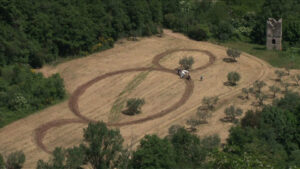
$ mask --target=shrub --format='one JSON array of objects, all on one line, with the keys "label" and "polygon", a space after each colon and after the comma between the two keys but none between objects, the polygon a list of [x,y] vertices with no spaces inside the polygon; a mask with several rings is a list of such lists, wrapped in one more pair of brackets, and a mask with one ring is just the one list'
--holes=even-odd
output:
[{"label": "shrub", "polygon": [[202,103],[205,105],[208,110],[213,110],[219,99],[216,95],[215,97],[205,97],[202,99]]},{"label": "shrub", "polygon": [[144,99],[134,98],[130,99],[127,102],[127,108],[124,112],[124,114],[131,115],[140,114],[141,112],[141,106],[145,104],[145,103]]},{"label": "shrub", "polygon": [[253,85],[254,87],[258,93],[261,93],[261,89],[265,86],[266,86],[266,83],[263,81],[256,80]]},{"label": "shrub", "polygon": [[299,85],[300,80],[300,74],[295,74],[297,75],[292,76],[292,79],[296,84],[298,87],[300,84]]},{"label": "shrub", "polygon": [[264,104],[264,100],[268,98],[267,97],[264,93],[257,93],[255,96],[258,101],[258,104],[261,106],[265,105]]},{"label": "shrub", "polygon": [[238,108],[235,108],[232,104],[230,107],[226,108],[224,112],[226,116],[225,119],[225,121],[232,122],[237,122],[237,121],[236,117],[242,115],[243,112],[242,109]]},{"label": "shrub", "polygon": [[187,70],[191,69],[193,64],[194,64],[194,59],[191,55],[190,57],[185,57],[179,61],[179,64],[186,70]]},{"label": "shrub", "polygon": [[276,93],[280,92],[280,88],[274,85],[272,86],[270,86],[269,89],[273,94],[273,98],[277,97],[276,96]]},{"label": "shrub", "polygon": [[199,41],[204,41],[208,39],[208,36],[206,31],[198,26],[194,28],[193,28],[188,32],[188,36],[193,39]]},{"label": "shrub", "polygon": [[241,78],[239,73],[235,72],[229,72],[227,76],[228,81],[229,85],[234,86],[235,86],[240,79]]},{"label": "shrub", "polygon": [[282,77],[286,74],[285,73],[284,71],[276,70],[275,73],[277,76],[277,81],[282,81]]},{"label": "shrub", "polygon": [[249,99],[249,91],[250,93],[249,89],[245,88],[242,88],[242,92],[245,96],[246,99]]},{"label": "shrub", "polygon": [[235,62],[236,60],[236,58],[240,57],[241,53],[241,52],[235,49],[231,49],[231,48],[227,50],[227,55],[233,59]]}]

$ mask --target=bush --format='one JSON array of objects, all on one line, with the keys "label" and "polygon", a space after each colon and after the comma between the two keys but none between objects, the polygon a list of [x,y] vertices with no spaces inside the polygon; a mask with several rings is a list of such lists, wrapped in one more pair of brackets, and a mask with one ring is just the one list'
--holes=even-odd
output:
[{"label": "bush", "polygon": [[204,41],[208,39],[208,35],[206,31],[198,26],[198,27],[193,28],[188,32],[188,36],[192,39],[199,41]]},{"label": "bush", "polygon": [[235,108],[232,104],[230,107],[226,108],[224,112],[226,116],[224,119],[225,121],[230,122],[235,122],[236,124],[237,120],[236,117],[239,116],[241,116],[243,112],[242,109],[238,108]]},{"label": "bush", "polygon": [[237,85],[237,83],[240,79],[241,78],[239,73],[235,72],[229,72],[227,76],[228,82],[229,85],[233,86]]},{"label": "bush", "polygon": [[232,37],[233,33],[233,28],[231,24],[227,21],[221,21],[219,24],[215,25],[212,26],[212,30],[211,32],[213,33],[214,37],[218,39],[218,40],[225,41],[229,40]]},{"label": "bush", "polygon": [[124,112],[123,110],[124,114],[131,115],[140,114],[141,112],[141,105],[142,107],[145,103],[144,99],[135,98],[129,99],[127,102],[127,108]]},{"label": "bush", "polygon": [[253,85],[257,92],[260,93],[261,93],[261,89],[265,86],[266,86],[266,83],[263,81],[256,80],[254,83],[254,85]]},{"label": "bush", "polygon": [[215,97],[204,97],[202,100],[202,104],[204,104],[208,110],[213,110],[219,99],[216,95]]},{"label": "bush", "polygon": [[191,69],[193,64],[194,64],[194,59],[191,55],[190,57],[185,57],[179,61],[179,64],[186,70],[190,70]]},{"label": "bush", "polygon": [[227,55],[233,59],[233,61],[236,61],[236,58],[240,57],[241,53],[241,52],[235,49],[230,49],[232,48],[228,49],[227,50]]}]

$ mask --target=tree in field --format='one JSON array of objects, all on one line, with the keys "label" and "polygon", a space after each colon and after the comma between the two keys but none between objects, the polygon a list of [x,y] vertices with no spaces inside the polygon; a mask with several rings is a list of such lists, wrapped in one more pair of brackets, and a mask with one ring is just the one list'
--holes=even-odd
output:
[{"label": "tree in field", "polygon": [[212,115],[212,113],[208,111],[202,110],[201,107],[198,107],[196,114],[198,120],[203,123],[207,123],[207,118],[211,117]]},{"label": "tree in field", "polygon": [[202,104],[205,105],[208,110],[213,110],[219,99],[216,95],[215,97],[204,97],[202,100]]},{"label": "tree in field", "polygon": [[89,123],[88,128],[84,129],[84,140],[85,144],[84,144],[83,148],[87,162],[91,165],[93,169],[97,169],[102,168],[104,169],[115,168],[119,165],[118,162],[122,154],[121,153],[123,149],[122,147],[123,141],[123,139],[121,135],[119,130],[111,129],[107,128],[105,123],[101,122],[96,122],[98,123]]},{"label": "tree in field", "polygon": [[266,87],[266,83],[263,81],[256,80],[253,85],[257,92],[257,93],[261,93],[261,90],[265,85]]},{"label": "tree in field", "polygon": [[141,108],[145,103],[144,99],[134,98],[127,100],[127,108],[124,112],[124,114],[131,115],[140,114],[141,112]]},{"label": "tree in field", "polygon": [[285,73],[284,71],[276,70],[275,73],[277,75],[277,79],[278,81],[282,81],[282,77],[286,74]]},{"label": "tree in field", "polygon": [[267,99],[267,95],[266,95],[263,93],[257,93],[255,96],[257,100],[259,105],[262,106],[264,105],[264,101]]},{"label": "tree in field", "polygon": [[230,107],[226,108],[224,112],[226,116],[224,119],[229,122],[237,122],[237,121],[236,117],[239,116],[241,116],[243,112],[242,109],[238,108],[235,108],[232,104]]},{"label": "tree in field", "polygon": [[274,85],[273,85],[269,87],[269,89],[273,94],[273,98],[275,98],[277,93],[280,92],[280,88]]},{"label": "tree in field", "polygon": [[143,168],[148,169],[174,169],[176,165],[175,160],[175,154],[174,149],[170,142],[166,139],[162,139],[155,135],[147,135],[140,141],[140,145],[137,149],[133,154],[131,163],[133,169],[139,169]]},{"label": "tree in field", "polygon": [[186,70],[190,70],[191,69],[193,64],[194,64],[194,59],[191,55],[190,57],[186,57],[182,58],[179,62],[180,67],[181,66]]},{"label": "tree in field", "polygon": [[20,169],[22,168],[25,161],[25,156],[23,152],[21,151],[16,151],[18,152],[14,152],[9,155],[6,161],[6,166],[5,164],[6,169]]},{"label": "tree in field", "polygon": [[242,88],[242,92],[245,96],[246,99],[249,99],[249,92],[250,94],[249,89],[245,88]]},{"label": "tree in field", "polygon": [[236,62],[236,58],[240,57],[241,53],[241,52],[235,49],[233,49],[229,48],[228,50],[227,48],[227,55],[232,58],[234,62]]},{"label": "tree in field", "polygon": [[288,93],[289,91],[290,84],[288,83],[282,82],[281,84],[284,88],[284,92],[283,90],[284,93]]},{"label": "tree in field", "polygon": [[228,81],[229,85],[233,86],[237,85],[237,83],[240,79],[241,78],[239,73],[235,72],[229,72],[227,76]]},{"label": "tree in field", "polygon": [[78,147],[76,147],[65,150],[59,147],[56,148],[53,152],[53,157],[47,163],[42,160],[39,160],[37,164],[37,169],[55,169],[59,168],[78,169],[82,169],[82,167],[80,167],[84,164],[85,156],[84,151],[82,146]]},{"label": "tree in field", "polygon": [[295,74],[297,75],[292,76],[292,80],[296,83],[297,86],[300,86],[299,81],[300,83],[300,74]]}]

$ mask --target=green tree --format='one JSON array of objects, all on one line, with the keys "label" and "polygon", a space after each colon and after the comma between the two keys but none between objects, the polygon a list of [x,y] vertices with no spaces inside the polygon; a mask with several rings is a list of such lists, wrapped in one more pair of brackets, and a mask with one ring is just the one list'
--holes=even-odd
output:
[{"label": "green tree", "polygon": [[5,169],[5,163],[2,155],[0,153],[0,169]]},{"label": "green tree", "polygon": [[300,86],[299,81],[300,83],[300,74],[295,74],[297,75],[292,76],[292,80],[296,83],[297,86]]},{"label": "green tree", "polygon": [[66,169],[82,169],[82,167],[81,167],[84,163],[85,158],[83,148],[81,145],[80,147],[76,147],[65,150],[61,148],[55,148],[55,150],[53,152],[53,156],[49,161],[48,163],[44,162],[43,160],[39,160],[37,164],[37,169],[59,169],[57,168]]},{"label": "green tree", "polygon": [[224,119],[225,121],[237,123],[235,122],[239,121],[235,118],[238,116],[241,116],[243,112],[243,110],[239,108],[237,108],[232,105],[230,107],[226,108],[224,112],[226,116]]},{"label": "green tree", "polygon": [[172,169],[176,166],[174,154],[175,154],[174,150],[170,142],[166,139],[161,139],[155,135],[147,135],[140,141],[140,145],[137,149],[133,154],[132,159],[132,167],[135,169],[166,169]]},{"label": "green tree", "polygon": [[263,93],[256,93],[256,95],[255,96],[258,101],[258,103],[261,107],[262,106],[264,105],[264,101],[268,98],[267,95],[266,95]]},{"label": "green tree", "polygon": [[192,56],[188,57],[184,56],[186,57],[182,58],[179,62],[179,66],[180,65],[184,68],[182,69],[189,70],[191,69],[193,64],[194,64],[194,58]]},{"label": "green tree", "polygon": [[277,79],[278,81],[282,81],[282,77],[285,75],[284,71],[276,70],[275,73],[277,75]]},{"label": "green tree", "polygon": [[213,110],[215,106],[219,100],[220,99],[216,96],[212,97],[204,97],[202,100],[202,104],[205,105],[208,110]]},{"label": "green tree", "polygon": [[241,52],[235,49],[233,49],[229,48],[228,50],[227,48],[227,55],[233,59],[233,61],[237,62],[236,61],[236,58],[240,57],[241,53]]},{"label": "green tree", "polygon": [[266,87],[266,83],[263,81],[256,80],[253,85],[254,88],[256,89],[257,93],[261,93],[261,90],[265,85]]},{"label": "green tree", "polygon": [[124,114],[131,115],[140,114],[141,112],[141,105],[142,107],[145,103],[144,99],[134,98],[127,100],[127,108],[124,112]]},{"label": "green tree", "polygon": [[88,128],[84,130],[84,141],[85,143],[83,148],[86,159],[87,162],[91,164],[91,166],[95,169],[103,168],[104,169],[114,168],[114,167],[118,166],[118,160],[121,156],[121,155],[123,140],[119,130],[109,129],[106,127],[105,123],[101,122],[96,122],[98,123],[89,123]]},{"label": "green tree", "polygon": [[233,86],[237,85],[237,83],[240,79],[241,77],[239,73],[235,72],[229,72],[227,76],[228,81],[229,85]]},{"label": "green tree", "polygon": [[269,87],[269,89],[273,94],[273,98],[275,98],[277,93],[280,92],[280,88],[274,85],[273,85]]},{"label": "green tree", "polygon": [[22,168],[25,161],[25,156],[23,152],[21,151],[16,151],[18,152],[14,152],[10,154],[7,158],[6,163],[6,169],[20,169]]}]

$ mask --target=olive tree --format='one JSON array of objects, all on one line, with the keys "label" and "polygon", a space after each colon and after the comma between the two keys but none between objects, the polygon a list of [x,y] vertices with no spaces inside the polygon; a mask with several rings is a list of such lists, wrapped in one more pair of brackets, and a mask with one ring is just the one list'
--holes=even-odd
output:
[{"label": "olive tree", "polygon": [[266,95],[263,93],[257,93],[255,96],[257,100],[259,105],[262,106],[264,105],[264,101],[267,99],[267,95]]},{"label": "olive tree", "polygon": [[285,73],[284,71],[276,70],[275,73],[277,75],[277,79],[278,81],[282,81],[282,77],[286,74]]},{"label": "olive tree", "polygon": [[235,72],[229,72],[227,76],[228,82],[229,85],[233,86],[237,85],[237,83],[240,79],[241,77],[239,73]]},{"label": "olive tree", "polygon": [[297,75],[292,76],[292,80],[296,83],[297,86],[300,86],[300,82],[299,84],[300,80],[300,74],[295,74]]},{"label": "olive tree", "polygon": [[277,93],[280,92],[280,88],[274,85],[273,85],[269,87],[269,89],[273,94],[273,98],[275,98]]},{"label": "olive tree", "polygon": [[243,112],[243,110],[239,108],[237,108],[232,105],[230,107],[226,108],[224,112],[226,116],[225,119],[226,121],[231,122],[237,122],[237,121],[236,117],[239,116],[241,116]]},{"label": "olive tree", "polygon": [[204,104],[208,110],[213,110],[219,99],[216,95],[215,97],[204,97],[202,100],[202,104]]},{"label": "olive tree", "polygon": [[242,92],[245,96],[246,99],[249,99],[249,89],[245,88],[242,88]]},{"label": "olive tree", "polygon": [[254,87],[258,93],[261,93],[261,89],[265,86],[266,86],[266,83],[263,81],[256,80],[253,85]]},{"label": "olive tree", "polygon": [[184,56],[186,57],[182,58],[179,62],[179,66],[180,65],[186,70],[190,70],[191,69],[193,64],[194,64],[194,58],[192,56],[188,57]]},{"label": "olive tree", "polygon": [[234,62],[236,62],[236,58],[240,57],[241,53],[241,52],[235,49],[231,49],[231,48],[227,50],[227,55],[232,58]]},{"label": "olive tree", "polygon": [[124,111],[123,112],[124,114],[131,115],[140,114],[141,112],[141,108],[145,103],[144,99],[134,98],[130,98],[132,99],[127,100],[127,109]]}]

